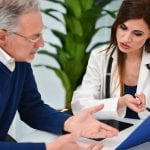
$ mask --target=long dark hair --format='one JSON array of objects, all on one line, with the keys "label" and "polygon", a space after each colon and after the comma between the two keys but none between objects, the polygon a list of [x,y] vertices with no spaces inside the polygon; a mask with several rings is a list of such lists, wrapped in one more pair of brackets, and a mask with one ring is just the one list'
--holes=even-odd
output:
[{"label": "long dark hair", "polygon": [[[127,20],[134,19],[143,19],[145,21],[149,28],[150,30],[150,0],[123,0],[122,4],[121,5],[116,19],[112,26],[111,33],[110,46],[109,44],[108,50],[111,47],[118,49],[116,35],[116,33],[118,25],[119,25],[127,21]],[[125,58],[122,52],[120,51],[118,51],[118,68],[120,81],[121,91],[121,95],[122,95],[124,91],[123,88],[123,78],[124,78],[123,74],[123,70],[124,66]],[[150,39],[147,39],[146,43],[145,41],[145,51],[149,53],[150,53]]]}]

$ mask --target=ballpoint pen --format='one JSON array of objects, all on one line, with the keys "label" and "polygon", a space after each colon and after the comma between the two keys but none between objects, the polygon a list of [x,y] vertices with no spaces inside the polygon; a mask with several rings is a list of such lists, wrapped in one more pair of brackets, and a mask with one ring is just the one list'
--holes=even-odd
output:
[{"label": "ballpoint pen", "polygon": [[150,112],[150,108],[146,107],[146,110]]}]

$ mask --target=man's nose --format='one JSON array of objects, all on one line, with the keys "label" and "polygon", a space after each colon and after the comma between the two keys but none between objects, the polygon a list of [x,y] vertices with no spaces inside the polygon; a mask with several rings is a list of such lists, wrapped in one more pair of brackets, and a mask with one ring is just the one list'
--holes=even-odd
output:
[{"label": "man's nose", "polygon": [[44,47],[44,40],[42,36],[41,36],[39,40],[37,41],[36,45],[39,47]]}]

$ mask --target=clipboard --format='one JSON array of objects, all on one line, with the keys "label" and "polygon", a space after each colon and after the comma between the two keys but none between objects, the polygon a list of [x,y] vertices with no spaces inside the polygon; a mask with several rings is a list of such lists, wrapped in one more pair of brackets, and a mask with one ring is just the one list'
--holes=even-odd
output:
[{"label": "clipboard", "polygon": [[118,150],[125,150],[132,147],[148,142],[150,142],[150,116],[149,116],[133,131],[117,148],[115,149]]}]

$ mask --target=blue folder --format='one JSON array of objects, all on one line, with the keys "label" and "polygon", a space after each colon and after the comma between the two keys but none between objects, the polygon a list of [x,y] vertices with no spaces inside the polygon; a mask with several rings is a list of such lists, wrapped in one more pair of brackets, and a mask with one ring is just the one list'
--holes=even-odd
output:
[{"label": "blue folder", "polygon": [[115,149],[118,150],[125,150],[134,146],[136,146],[142,144],[146,142],[150,142],[150,116],[144,120],[129,136]]}]

